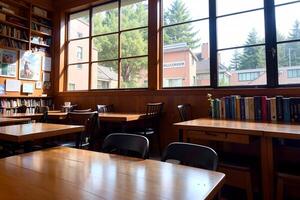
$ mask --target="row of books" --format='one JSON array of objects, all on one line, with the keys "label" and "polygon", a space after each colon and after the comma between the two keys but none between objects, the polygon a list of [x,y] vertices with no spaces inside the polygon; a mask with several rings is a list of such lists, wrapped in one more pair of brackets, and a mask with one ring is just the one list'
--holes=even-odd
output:
[{"label": "row of books", "polygon": [[36,44],[46,45],[50,46],[51,44],[51,40],[52,42],[51,38],[44,38],[37,36],[32,36],[31,39],[31,43]]},{"label": "row of books", "polygon": [[31,27],[32,27],[33,30],[39,31],[46,34],[52,35],[52,30],[48,28],[44,27],[33,22]]},{"label": "row of books", "polygon": [[51,21],[41,18],[37,17],[32,17],[32,21],[35,22],[45,25],[45,26],[52,27],[52,25]]},{"label": "row of books", "polygon": [[[8,114],[17,113],[17,109],[12,109],[0,108],[0,113],[3,114]],[[36,108],[34,107],[29,107],[26,109],[26,113],[35,113]]]},{"label": "row of books", "polygon": [[[9,47],[21,49],[26,50],[27,48],[27,44],[23,42],[19,42],[9,38],[4,38],[0,38],[0,45]],[[1,34],[0,36],[1,37]]]},{"label": "row of books", "polygon": [[211,110],[212,118],[217,119],[245,120],[266,121],[299,122],[300,120],[300,98],[294,98],[279,96],[269,98],[265,96],[243,97],[236,95],[228,96],[219,99],[217,98],[211,100]]},{"label": "row of books", "polygon": [[14,109],[22,105],[26,105],[28,107],[45,106],[51,106],[52,104],[52,103],[51,99],[46,100],[44,99],[23,99],[17,98],[19,99],[2,99],[1,102],[1,108],[4,109]]},{"label": "row of books", "polygon": [[12,37],[18,39],[28,40],[28,36],[26,32],[27,31],[23,31],[13,27],[2,24],[0,24],[0,35]]}]

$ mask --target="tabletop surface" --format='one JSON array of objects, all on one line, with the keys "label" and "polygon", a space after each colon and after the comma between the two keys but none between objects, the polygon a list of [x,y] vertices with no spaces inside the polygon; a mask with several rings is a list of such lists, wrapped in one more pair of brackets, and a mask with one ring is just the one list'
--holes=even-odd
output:
[{"label": "tabletop surface", "polygon": [[80,132],[84,130],[84,126],[66,125],[59,124],[37,123],[30,123],[28,124],[21,124],[17,125],[5,126],[0,127],[0,140],[5,140],[15,142],[22,142],[30,140],[39,139],[48,137],[61,135]]},{"label": "tabletop surface", "polygon": [[196,168],[150,160],[144,160],[122,156],[63,147],[54,148],[5,158],[0,160],[0,196],[4,199],[40,200],[41,199],[76,199],[80,200],[89,199],[116,199],[120,200],[125,199],[131,200],[150,199],[210,199],[217,193],[224,182],[225,174]]},{"label": "tabletop surface", "polygon": [[25,118],[36,117],[40,117],[44,115],[41,113],[11,113],[9,114],[1,114],[0,117],[7,118]]},{"label": "tabletop surface", "polygon": [[141,118],[146,115],[142,113],[99,113],[99,116],[100,120],[107,121],[125,121],[123,122],[129,121],[133,121],[141,119]]},{"label": "tabletop surface", "polygon": [[173,124],[178,128],[185,129],[205,130],[210,131],[216,131],[233,132],[257,135],[262,135],[274,137],[293,138],[300,138],[300,125],[296,124],[290,124],[270,123],[262,122],[244,121],[222,120],[202,118],[188,121],[186,121]]},{"label": "tabletop surface", "polygon": [[8,125],[17,124],[30,122],[32,120],[29,118],[19,118],[21,119],[15,118],[0,118],[0,123],[1,127],[3,125]]}]

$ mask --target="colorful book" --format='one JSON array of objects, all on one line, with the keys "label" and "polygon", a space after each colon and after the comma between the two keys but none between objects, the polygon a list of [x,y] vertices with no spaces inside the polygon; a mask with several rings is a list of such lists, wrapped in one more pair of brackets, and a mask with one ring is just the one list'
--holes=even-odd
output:
[{"label": "colorful book", "polygon": [[253,97],[249,97],[249,102],[248,100],[249,104],[249,120],[254,120],[255,119],[254,108],[254,98]]},{"label": "colorful book", "polygon": [[267,109],[267,121],[271,121],[271,108],[270,99],[268,98],[266,99]]},{"label": "colorful book", "polygon": [[276,104],[276,98],[274,97],[275,98],[270,98],[270,113],[271,119],[272,121],[276,121],[277,119],[277,114],[276,107],[277,109]]},{"label": "colorful book", "polygon": [[245,99],[246,98],[242,97],[240,99],[240,109],[241,113],[240,111],[240,116],[241,120],[245,120]]},{"label": "colorful book", "polygon": [[281,99],[283,100],[283,118],[284,122],[291,122],[291,118],[290,105],[290,98],[285,98]]},{"label": "colorful book", "polygon": [[234,95],[230,96],[230,104],[231,108],[230,106],[231,112],[231,119],[236,119],[236,115],[235,117],[236,112],[235,109],[236,111],[235,102],[236,97],[237,96]]},{"label": "colorful book", "polygon": [[230,103],[231,105],[230,101],[230,97],[225,97],[225,107],[226,119],[231,119],[231,106]]},{"label": "colorful book", "polygon": [[290,103],[291,107],[290,105],[291,110],[292,120],[296,122],[300,122],[300,98],[291,98]]},{"label": "colorful book", "polygon": [[241,97],[240,96],[236,96],[235,101],[235,119],[240,120],[241,120],[241,113],[240,115],[241,111],[240,106],[240,101]]}]

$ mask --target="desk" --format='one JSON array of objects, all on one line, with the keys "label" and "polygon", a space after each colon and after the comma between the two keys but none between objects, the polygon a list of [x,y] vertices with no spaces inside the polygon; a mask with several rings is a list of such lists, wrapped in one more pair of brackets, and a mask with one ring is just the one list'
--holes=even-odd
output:
[{"label": "desk", "polygon": [[29,141],[46,138],[55,136],[68,134],[75,133],[79,133],[84,130],[84,126],[63,125],[59,124],[36,123],[35,123],[32,123],[28,124],[24,124],[0,127],[0,140],[8,141],[13,142],[19,143]]},{"label": "desk", "polygon": [[72,199],[76,200],[91,199],[114,199],[118,200],[147,199],[212,199],[220,190],[224,182],[225,174],[196,168],[150,160],[141,160],[141,159],[76,149],[63,147],[59,147],[5,158],[0,160],[0,196],[4,199],[20,199],[24,200],[41,199]]},{"label": "desk", "polygon": [[4,114],[0,115],[0,117],[5,118],[17,118],[15,119],[25,118],[38,119],[42,117],[44,115],[41,113],[12,113],[8,114]]},{"label": "desk", "polygon": [[17,118],[19,119],[13,118],[0,118],[0,126],[12,125],[19,124],[30,123],[31,121],[31,119],[29,118]]},{"label": "desk", "polygon": [[135,121],[141,119],[142,119],[143,116],[145,116],[145,114],[139,113],[99,113],[99,119],[102,121],[119,122],[124,122]]},{"label": "desk", "polygon": [[56,119],[61,120],[66,119],[66,118],[68,114],[67,112],[53,111],[49,111],[48,114],[48,119]]},{"label": "desk", "polygon": [[183,141],[186,136],[193,135],[201,139],[228,142],[234,142],[238,143],[247,144],[250,142],[250,136],[258,136],[260,139],[260,149],[261,166],[262,176],[263,198],[264,200],[268,200],[272,199],[273,192],[274,174],[273,151],[273,145],[272,138],[300,139],[300,126],[298,125],[283,124],[269,123],[251,122],[241,121],[219,120],[209,119],[197,119],[173,124],[179,131],[179,141]]}]

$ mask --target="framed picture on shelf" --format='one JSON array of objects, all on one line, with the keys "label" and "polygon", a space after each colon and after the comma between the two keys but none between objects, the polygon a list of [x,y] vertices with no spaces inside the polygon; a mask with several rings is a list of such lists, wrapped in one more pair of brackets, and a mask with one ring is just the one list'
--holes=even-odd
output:
[{"label": "framed picture on shelf", "polygon": [[17,52],[15,51],[0,49],[0,76],[5,77],[16,77],[17,59]]},{"label": "framed picture on shelf", "polygon": [[20,56],[19,75],[19,79],[28,80],[33,80],[38,81],[40,80],[41,64],[41,55],[36,53],[32,53],[31,51],[20,51]]}]

